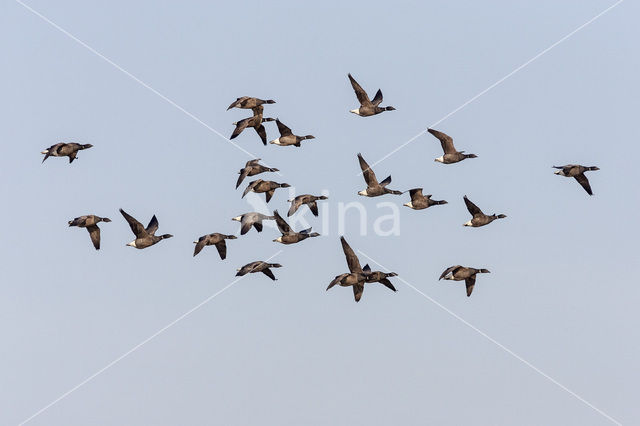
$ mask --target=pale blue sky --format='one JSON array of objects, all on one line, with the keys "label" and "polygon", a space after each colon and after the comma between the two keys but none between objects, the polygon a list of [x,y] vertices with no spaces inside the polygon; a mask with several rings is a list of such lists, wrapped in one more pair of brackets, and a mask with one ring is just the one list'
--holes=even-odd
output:
[{"label": "pale blue sky", "polygon": [[[640,292],[634,272],[638,264],[639,102],[638,3],[627,1],[436,127],[454,137],[457,146],[480,157],[447,167],[432,160],[442,154],[437,140],[427,133],[374,168],[380,179],[392,174],[394,189],[419,187],[450,204],[418,212],[401,206],[409,196],[365,199],[356,195],[364,186],[355,154],[361,151],[371,164],[609,6],[614,1],[321,2],[95,2],[37,0],[29,5],[226,136],[248,111],[224,110],[238,95],[276,99],[264,115],[280,118],[296,132],[317,136],[299,149],[262,145],[251,129],[233,141],[283,171],[274,180],[291,183],[299,193],[329,191],[330,199],[322,211],[330,225],[307,215],[310,224],[327,235],[284,248],[271,241],[279,235],[271,228],[228,242],[228,259],[222,262],[212,247],[193,258],[193,239],[210,232],[238,233],[238,225],[229,219],[252,208],[233,187],[247,155],[15,2],[0,3],[3,63],[0,75],[3,154],[0,158],[2,278],[0,282],[0,424],[17,424],[234,280],[236,267],[283,252],[272,260],[282,264],[275,284],[262,275],[249,276],[34,419],[31,425],[174,425],[178,424],[277,425],[460,425],[606,425],[612,422],[459,321],[397,279],[395,295],[380,285],[368,285],[361,303],[355,304],[350,288],[325,289],[331,278],[347,269],[337,229],[338,202],[361,201],[369,211],[368,230],[379,213],[376,203],[389,200],[400,206],[400,236],[359,235],[357,214],[348,215],[345,234],[354,249],[367,253],[422,291],[621,423],[639,423],[637,326]],[[133,236],[117,209],[121,207],[145,223],[156,213],[162,232],[176,237],[141,252],[125,246]],[[372,96],[379,87],[396,111],[364,119],[347,112],[358,105],[346,75],[350,72]],[[488,268],[492,274],[479,276],[472,298],[465,298],[463,284],[436,280],[453,263]],[[67,227],[67,221],[88,212],[110,217],[114,222],[103,225],[102,250],[93,251],[86,231]],[[553,175],[552,165],[574,162],[602,168],[588,175],[595,195],[590,198],[575,181]],[[488,213],[506,213],[509,218],[478,230],[460,226],[469,218],[461,197],[466,194]],[[94,144],[73,163],[53,157],[41,164],[41,150],[61,140]],[[289,192],[281,190],[268,205],[286,212]],[[269,140],[278,136],[274,125],[267,123]]]}]

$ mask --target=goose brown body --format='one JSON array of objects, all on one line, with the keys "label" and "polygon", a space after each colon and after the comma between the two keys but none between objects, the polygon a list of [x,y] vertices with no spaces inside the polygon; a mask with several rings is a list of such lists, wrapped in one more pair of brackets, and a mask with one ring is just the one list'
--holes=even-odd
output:
[{"label": "goose brown body", "polygon": [[236,239],[237,237],[233,235],[229,235],[218,233],[213,233],[202,236],[196,241],[193,242],[196,244],[193,255],[195,257],[204,247],[208,246],[215,245],[220,257],[223,261],[226,257],[227,249],[225,241],[227,239]]},{"label": "goose brown body", "polygon": [[262,232],[263,228],[262,220],[275,220],[275,217],[266,215],[256,212],[249,212],[236,217],[232,218],[232,220],[241,222],[241,235],[246,234],[253,226],[257,232]]},{"label": "goose brown body", "polygon": [[578,183],[582,186],[589,195],[593,195],[593,193],[589,181],[584,173],[587,171],[594,171],[601,170],[596,166],[586,166],[570,164],[569,165],[559,166],[554,166],[552,167],[560,170],[554,173],[561,176],[562,176],[575,178]]},{"label": "goose brown body", "polygon": [[266,172],[278,172],[280,169],[267,167],[259,163],[260,159],[255,159],[253,160],[247,161],[244,168],[239,171],[239,175],[238,179],[236,183],[236,190],[247,176],[252,176]]},{"label": "goose brown body", "polygon": [[252,107],[253,115],[254,116],[246,118],[235,123],[236,127],[229,139],[234,139],[243,132],[246,128],[251,127],[256,131],[264,145],[268,144],[267,143],[266,129],[264,127],[263,122],[272,121],[275,119],[271,118],[263,118],[263,107],[260,105],[253,108]]},{"label": "goose brown body", "polygon": [[100,229],[97,225],[98,223],[103,222],[107,223],[112,221],[106,217],[102,217],[95,215],[85,215],[83,216],[77,217],[67,223],[70,227],[74,226],[77,227],[86,228],[89,233],[92,242],[95,249],[98,250],[100,249],[100,239],[101,241]]},{"label": "goose brown body", "polygon": [[364,284],[369,283],[378,282],[384,285],[391,290],[396,291],[395,287],[386,278],[398,275],[394,273],[385,273],[378,271],[372,272],[367,264],[363,269],[358,258],[353,250],[349,245],[344,237],[341,237],[341,243],[348,267],[350,272],[337,275],[328,285],[327,290],[337,285],[344,287],[350,286],[353,288],[354,298],[357,303],[361,299],[364,289]]},{"label": "goose brown body", "polygon": [[72,163],[77,157],[78,151],[90,148],[94,146],[90,144],[66,143],[57,143],[46,149],[40,152],[45,155],[42,161],[43,163],[49,156],[58,157],[63,157],[65,156],[69,158],[69,163]]},{"label": "goose brown body", "polygon": [[251,109],[264,104],[270,104],[277,103],[273,100],[264,100],[254,97],[245,96],[238,98],[226,109],[228,110],[234,108]]},{"label": "goose brown body", "polygon": [[317,217],[319,215],[317,201],[320,200],[325,200],[329,197],[322,195],[316,196],[309,194],[304,194],[295,197],[295,198],[287,201],[291,203],[290,208],[286,216],[291,216],[303,205],[307,205],[310,209],[313,215]]},{"label": "goose brown body", "polygon": [[312,227],[298,232],[293,231],[289,225],[279,214],[277,210],[274,210],[274,215],[278,228],[282,235],[273,241],[288,245],[300,242],[308,238],[315,237],[319,236],[320,234],[316,232],[311,232]]},{"label": "goose brown body", "polygon": [[466,195],[463,198],[469,212],[472,216],[472,219],[464,224],[464,226],[477,227],[484,226],[492,222],[497,219],[502,219],[507,217],[503,214],[497,214],[487,215],[483,213],[481,209],[477,207],[474,203],[469,200]]},{"label": "goose brown body", "polygon": [[402,191],[387,189],[387,185],[391,183],[391,176],[389,176],[381,182],[378,182],[376,175],[364,159],[362,155],[358,153],[358,158],[362,173],[367,186],[365,190],[358,192],[359,195],[370,197],[374,197],[386,194],[402,195]]},{"label": "goose brown body", "polygon": [[441,142],[441,146],[444,152],[444,155],[435,159],[434,161],[443,163],[444,164],[450,164],[459,162],[467,158],[475,158],[478,156],[474,154],[465,154],[464,151],[457,151],[454,146],[452,138],[446,134],[442,132],[432,129],[428,129],[428,132],[434,136]]},{"label": "goose brown body", "polygon": [[277,280],[270,268],[279,268],[283,266],[276,263],[269,263],[262,261],[255,261],[245,265],[237,270],[236,276],[243,276],[249,273],[257,273],[261,272],[263,273],[273,280]]},{"label": "goose brown body", "polygon": [[165,234],[158,236],[155,233],[159,227],[159,223],[155,215],[152,218],[146,228],[137,220],[122,209],[119,211],[128,223],[132,231],[136,237],[136,239],[126,245],[139,249],[143,249],[154,245],[164,239],[168,239],[174,236],[170,234]]},{"label": "goose brown body", "polygon": [[280,183],[272,181],[267,181],[259,179],[249,183],[249,184],[243,193],[242,198],[250,192],[261,193],[266,193],[266,202],[268,203],[274,195],[276,189],[281,188],[286,188],[291,186],[286,183]]},{"label": "goose brown body", "polygon": [[392,106],[382,107],[378,106],[383,100],[383,96],[381,90],[378,90],[374,98],[370,100],[366,92],[350,74],[347,74],[353,89],[360,104],[359,108],[349,111],[355,114],[364,117],[376,115],[386,111],[391,111],[396,109]]},{"label": "goose brown body", "polygon": [[424,190],[421,188],[415,188],[410,190],[409,189],[411,201],[402,205],[404,205],[415,210],[420,210],[428,208],[434,205],[441,205],[449,203],[444,200],[431,200],[432,195],[430,194],[425,196],[422,192]]},{"label": "goose brown body", "polygon": [[448,280],[460,281],[464,280],[465,281],[467,297],[471,295],[475,284],[476,278],[477,273],[490,273],[487,269],[482,268],[480,269],[468,267],[464,267],[459,265],[455,265],[448,268],[441,274],[439,280],[443,279]]},{"label": "goose brown body", "polygon": [[363,269],[365,276],[365,283],[380,283],[394,292],[397,291],[393,285],[388,278],[397,276],[397,273],[393,272],[388,273],[380,271],[372,271],[367,263]]},{"label": "goose brown body", "polygon": [[285,125],[278,119],[275,119],[280,135],[280,137],[274,140],[270,141],[271,144],[282,146],[288,146],[292,145],[300,148],[302,140],[316,139],[313,135],[299,136],[293,134],[290,128]]}]

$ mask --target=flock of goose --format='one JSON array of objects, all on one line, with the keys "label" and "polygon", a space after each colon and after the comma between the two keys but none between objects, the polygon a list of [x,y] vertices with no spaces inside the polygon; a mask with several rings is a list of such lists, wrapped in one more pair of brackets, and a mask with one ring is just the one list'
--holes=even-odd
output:
[{"label": "flock of goose", "polygon": [[[250,126],[259,136],[263,144],[267,146],[267,134],[263,123],[275,121],[281,136],[269,142],[276,145],[300,147],[303,140],[315,139],[312,135],[298,136],[278,119],[264,117],[264,105],[273,104],[275,100],[264,100],[253,97],[244,96],[237,99],[228,108],[252,109],[253,115],[234,123],[236,127],[229,139],[234,139]],[[327,290],[335,286],[352,287],[356,303],[362,297],[365,283],[380,283],[391,290],[397,291],[388,278],[398,275],[393,272],[372,271],[368,264],[362,267],[356,254],[342,236],[341,243],[349,271],[338,275],[330,282]],[[293,244],[321,235],[310,228],[295,232],[282,216],[275,210],[271,216],[251,211],[231,219],[241,223],[240,234],[245,236],[253,226],[257,232],[262,232],[264,220],[275,220],[281,236],[272,241],[284,244]],[[139,249],[147,248],[173,236],[169,234],[155,235],[160,223],[154,215],[146,227],[131,215],[120,209],[122,215],[129,225],[136,238],[126,245]],[[380,107],[383,97],[380,89],[372,99],[349,73],[349,80],[361,106],[349,111],[363,118],[394,110],[392,106]],[[375,174],[362,155],[358,153],[357,157],[367,187],[357,195],[375,197],[387,194],[400,195],[407,191],[390,190],[391,176],[379,182]],[[444,164],[453,164],[478,155],[456,150],[451,136],[433,129],[427,131],[440,141],[444,154],[434,160]],[[465,281],[467,297],[471,295],[478,273],[490,273],[487,269],[455,265],[447,268],[438,279]],[[94,215],[84,215],[69,221],[68,225],[86,229],[96,250],[100,249],[100,222],[109,223],[111,219]],[[204,247],[214,245],[223,261],[227,256],[226,240],[238,237],[219,233],[213,233],[200,237],[195,243],[194,256],[201,252]],[[92,144],[58,143],[41,152],[45,155],[43,162],[50,157],[68,157],[71,164],[76,158],[79,151],[91,148]],[[555,166],[557,175],[575,178],[589,195],[594,195],[584,172],[600,170],[594,166],[571,165]],[[487,225],[497,219],[506,218],[504,214],[487,215],[465,195],[463,199],[472,218],[463,226],[478,227]],[[289,184],[260,179],[249,182],[241,197],[251,192],[265,194],[267,204],[271,200],[276,189],[289,187]],[[291,199],[287,217],[291,216],[305,204],[314,216],[318,216],[318,201],[327,200],[326,196],[303,194]],[[435,205],[447,204],[446,200],[431,200],[432,195],[423,195],[421,187],[408,190],[411,200],[403,205],[415,210],[422,210]],[[254,261],[237,269],[237,276],[261,272],[276,281],[272,268],[278,268],[283,265],[262,261]],[[276,168],[267,167],[259,163],[259,158],[247,162],[239,172],[236,189],[241,185],[245,178],[268,172],[279,172]]]}]

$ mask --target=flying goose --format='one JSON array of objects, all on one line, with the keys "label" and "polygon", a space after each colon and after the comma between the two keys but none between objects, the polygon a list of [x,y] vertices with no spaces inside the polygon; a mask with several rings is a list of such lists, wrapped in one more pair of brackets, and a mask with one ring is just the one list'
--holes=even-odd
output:
[{"label": "flying goose", "polygon": [[294,232],[284,219],[280,216],[277,210],[275,210],[274,215],[278,228],[282,235],[276,239],[273,240],[273,242],[278,242],[286,245],[291,244],[297,243],[311,237],[316,237],[321,235],[316,232],[311,232],[311,228],[306,229],[299,232]]},{"label": "flying goose", "polygon": [[260,104],[259,106],[253,108],[254,115],[252,117],[246,118],[237,122],[233,123],[236,127],[231,135],[230,139],[236,138],[242,131],[248,127],[253,127],[256,131],[260,137],[262,141],[265,146],[267,145],[267,140],[266,131],[262,123],[269,121],[274,121],[274,118],[263,118],[263,108]]},{"label": "flying goose", "polygon": [[238,172],[240,175],[238,178],[236,185],[236,189],[238,188],[244,179],[248,176],[253,176],[261,173],[268,172],[277,172],[280,170],[276,168],[270,168],[263,165],[259,164],[260,159],[249,160],[245,165],[245,167]]},{"label": "flying goose", "polygon": [[69,227],[74,226],[86,228],[89,233],[92,242],[96,250],[100,250],[100,228],[96,225],[100,222],[108,223],[112,220],[106,217],[101,217],[94,215],[85,215],[76,218],[68,222]]},{"label": "flying goose", "polygon": [[381,182],[379,183],[373,171],[366,162],[360,153],[358,153],[358,158],[360,165],[367,187],[365,190],[358,192],[359,195],[370,197],[374,197],[386,194],[390,194],[401,195],[403,192],[395,190],[391,190],[386,187],[391,181],[391,176],[389,176]]},{"label": "flying goose", "polygon": [[272,181],[266,181],[259,179],[254,181],[250,182],[248,186],[243,193],[242,198],[249,192],[262,193],[266,193],[266,202],[268,203],[274,194],[276,188],[286,188],[291,186],[286,183],[279,183]]},{"label": "flying goose", "polygon": [[241,268],[237,269],[237,273],[236,276],[243,276],[249,273],[256,273],[261,272],[263,273],[273,280],[277,280],[274,275],[270,268],[279,268],[283,266],[276,263],[269,263],[262,261],[255,261],[245,265]]},{"label": "flying goose", "polygon": [[227,111],[232,108],[251,109],[264,104],[272,104],[277,103],[273,100],[264,100],[257,98],[245,96],[236,99],[227,109]]},{"label": "flying goose", "polygon": [[397,273],[393,272],[386,273],[381,271],[374,271],[372,272],[368,264],[364,266],[363,271],[365,275],[365,283],[373,283],[377,282],[382,284],[393,291],[397,291],[396,289],[388,279],[388,277],[393,277],[397,276]]},{"label": "flying goose", "polygon": [[362,117],[366,117],[378,114],[384,111],[391,111],[396,109],[392,106],[382,107],[379,106],[383,99],[382,91],[379,89],[374,97],[371,101],[364,90],[350,74],[348,74],[349,79],[359,102],[360,102],[360,107],[349,111]]},{"label": "flying goose", "polygon": [[355,300],[357,302],[361,299],[364,289],[364,285],[366,278],[358,259],[354,252],[343,237],[341,237],[341,242],[342,246],[350,273],[344,273],[337,276],[331,281],[326,290],[328,290],[337,284],[344,287],[352,286]]},{"label": "flying goose", "polygon": [[270,141],[271,144],[275,144],[281,146],[286,146],[293,145],[297,147],[301,146],[301,141],[311,139],[315,139],[314,135],[298,136],[293,134],[290,128],[285,125],[277,118],[275,119],[280,135],[280,137],[274,140]]},{"label": "flying goose", "polygon": [[42,161],[42,164],[49,156],[58,157],[62,157],[67,156],[69,159],[69,163],[72,163],[77,157],[77,151],[90,148],[94,145],[89,144],[67,143],[57,143],[48,148],[40,153],[45,154],[45,156]]},{"label": "flying goose", "polygon": [[440,140],[444,155],[435,159],[434,161],[443,163],[448,164],[456,163],[463,160],[467,158],[475,158],[478,156],[474,154],[464,154],[464,151],[457,151],[454,146],[452,138],[444,133],[433,129],[428,129],[428,132]]},{"label": "flying goose", "polygon": [[352,286],[356,303],[361,299],[364,289],[365,282],[379,282],[396,292],[395,287],[385,278],[398,275],[394,273],[387,274],[377,271],[372,273],[367,264],[364,270],[360,265],[359,259],[346,241],[344,237],[340,237],[342,246],[350,273],[344,273],[337,276],[332,280],[326,290],[328,290],[337,284],[344,287]]},{"label": "flying goose", "polygon": [[442,273],[439,279],[440,280],[444,278],[446,280],[465,281],[467,293],[468,298],[471,294],[475,284],[476,278],[476,274],[481,273],[489,273],[488,269],[480,269],[465,267],[459,265],[455,265],[448,268]]},{"label": "flying goose", "polygon": [[503,214],[496,215],[495,213],[491,215],[486,215],[472,202],[465,195],[463,198],[469,212],[473,216],[471,220],[465,223],[464,222],[464,226],[479,227],[486,225],[497,219],[502,219],[507,217]]},{"label": "flying goose", "polygon": [[227,235],[219,233],[214,233],[202,236],[198,240],[193,242],[196,244],[193,255],[194,257],[206,246],[215,245],[222,260],[226,259],[226,254],[227,250],[226,246],[225,239],[236,239],[237,237],[233,235]]},{"label": "flying goose", "polygon": [[136,237],[134,240],[126,245],[139,249],[143,249],[153,245],[164,239],[174,237],[170,234],[166,234],[157,236],[155,234],[159,226],[159,223],[155,215],[154,215],[145,229],[142,224],[133,217],[128,214],[122,209],[120,207],[120,212],[129,224],[132,231]]},{"label": "flying goose", "polygon": [[422,192],[424,188],[417,188],[409,190],[411,199],[411,201],[403,205],[415,210],[420,210],[425,209],[434,205],[438,205],[447,204],[448,202],[444,200],[431,200],[432,195],[431,194],[424,196]]},{"label": "flying goose", "polygon": [[310,209],[314,216],[318,217],[318,211],[317,200],[325,200],[329,198],[323,195],[317,196],[307,194],[297,196],[293,199],[287,200],[292,204],[287,214],[288,217],[292,215],[303,205],[307,205]]},{"label": "flying goose", "polygon": [[589,195],[593,195],[590,185],[588,180],[584,173],[586,171],[596,171],[601,169],[595,166],[585,167],[587,166],[569,164],[571,165],[559,166],[554,166],[552,167],[560,170],[555,172],[554,174],[567,177],[574,177],[578,182],[585,190]]},{"label": "flying goose", "polygon": [[249,212],[236,217],[232,218],[232,220],[241,222],[241,235],[245,235],[251,228],[253,226],[257,232],[262,232],[263,227],[262,222],[264,220],[275,220],[275,216],[268,216],[260,213],[254,212]]}]

